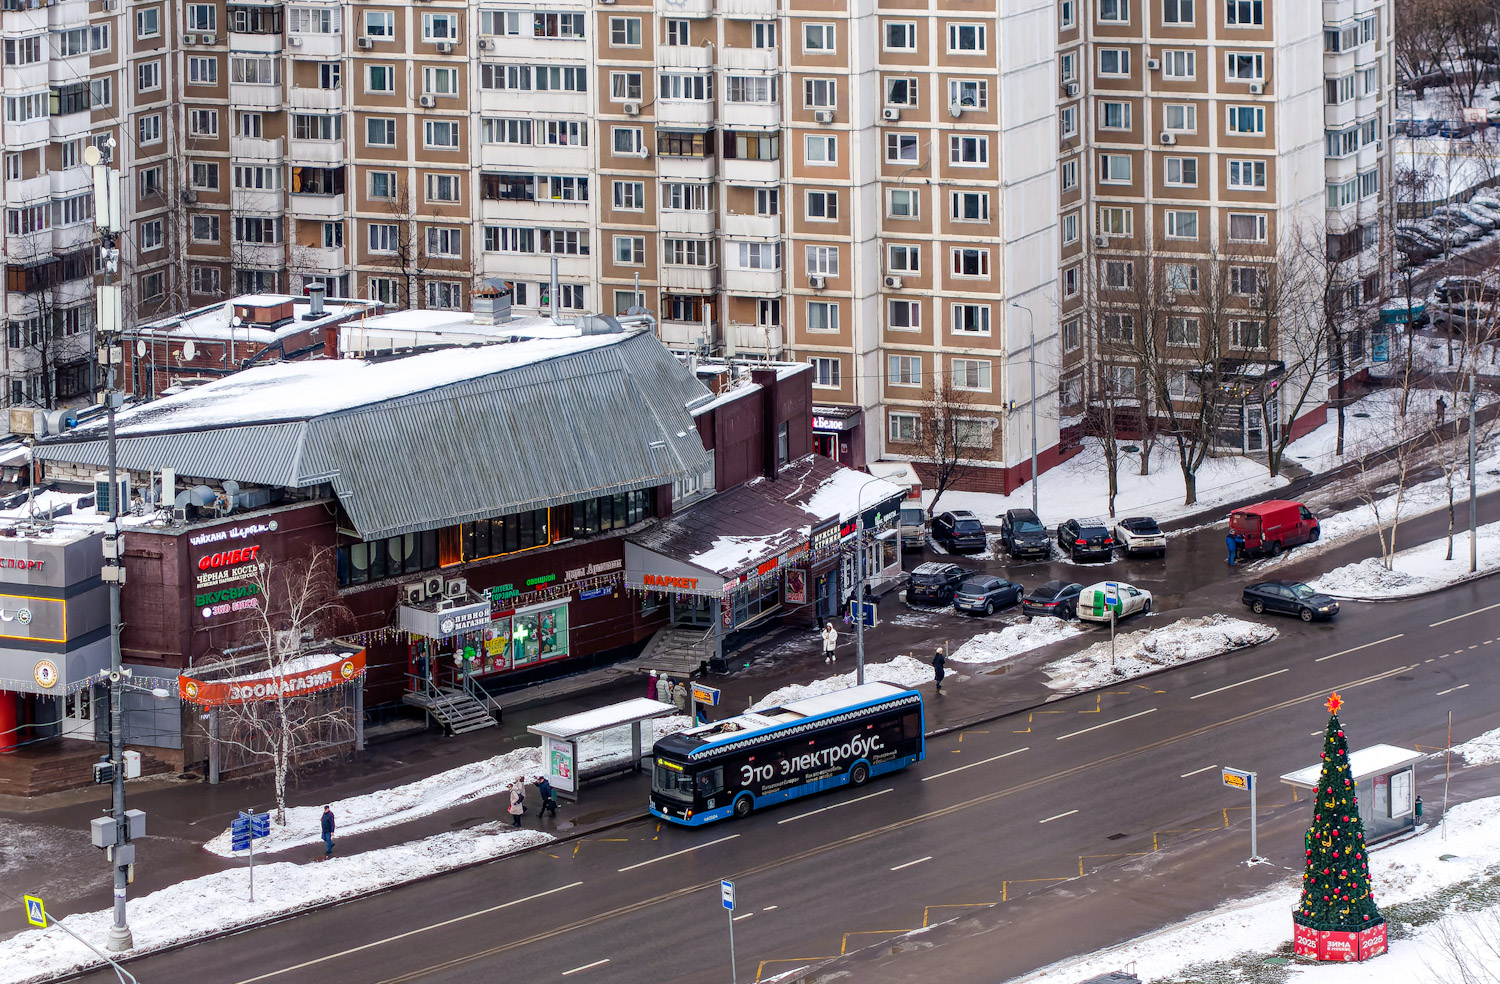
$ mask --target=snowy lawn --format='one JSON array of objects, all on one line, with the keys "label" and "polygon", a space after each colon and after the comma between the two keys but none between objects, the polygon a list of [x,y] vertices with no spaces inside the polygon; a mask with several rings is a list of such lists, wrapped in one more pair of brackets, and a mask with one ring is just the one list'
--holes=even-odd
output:
[{"label": "snowy lawn", "polygon": [[[1391,422],[1399,412],[1400,394],[1396,390],[1380,389],[1350,404],[1345,411],[1345,440],[1346,454],[1342,459],[1334,454],[1337,444],[1337,424],[1335,414],[1330,410],[1327,424],[1291,443],[1287,449],[1286,458],[1316,473],[1336,467],[1355,455],[1388,443],[1392,429]],[[1434,407],[1436,398],[1448,392],[1440,388],[1413,388],[1408,395],[1408,406],[1428,413]]]},{"label": "snowy lawn", "polygon": [[[750,710],[757,710],[782,705],[795,700],[822,695],[856,686],[857,671],[852,670],[805,684],[795,684],[780,688],[751,703]],[[914,687],[934,681],[934,673],[930,664],[910,656],[899,656],[889,662],[865,664],[866,682],[883,682],[906,687]]]},{"label": "snowy lawn", "polygon": [[1078,635],[1083,630],[1079,624],[1053,617],[1023,617],[1016,622],[998,631],[983,633],[958,647],[950,656],[951,661],[982,664],[1000,662],[1029,651]]},{"label": "snowy lawn", "polygon": [[1478,736],[1471,740],[1452,747],[1452,751],[1462,756],[1465,766],[1478,766],[1494,764],[1500,761],[1500,730],[1495,730]]},{"label": "snowy lawn", "polygon": [[[283,861],[255,865],[255,902],[248,902],[248,873],[238,867],[182,882],[131,901],[129,911],[135,946],[129,953],[139,953],[253,923],[481,861],[493,859],[554,840],[548,833],[495,822],[352,856],[299,864]],[[93,953],[59,929],[50,928],[25,931],[0,943],[0,984],[48,980],[100,963]],[[106,939],[113,917],[111,909],[67,916],[62,922],[73,932],[92,942]]]},{"label": "snowy lawn", "polygon": [[1455,533],[1452,560],[1446,560],[1447,538],[1432,541],[1400,551],[1394,557],[1392,570],[1385,569],[1377,558],[1371,558],[1333,570],[1308,582],[1317,590],[1339,597],[1361,599],[1404,597],[1431,591],[1500,569],[1500,522],[1478,528],[1477,575],[1469,572],[1468,530]]},{"label": "snowy lawn", "polygon": [[1182,619],[1161,627],[1128,632],[1117,632],[1112,660],[1110,642],[1107,638],[1075,654],[1047,663],[1042,670],[1049,676],[1048,685],[1055,690],[1074,691],[1102,686],[1115,681],[1132,678],[1164,667],[1200,660],[1266,642],[1276,637],[1278,632],[1272,627],[1219,614]]}]

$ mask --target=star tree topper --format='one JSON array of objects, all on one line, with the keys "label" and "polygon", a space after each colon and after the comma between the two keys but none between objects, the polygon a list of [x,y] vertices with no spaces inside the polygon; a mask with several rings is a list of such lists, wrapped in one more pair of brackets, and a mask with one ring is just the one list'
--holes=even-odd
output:
[{"label": "star tree topper", "polygon": [[1336,715],[1344,702],[1342,698],[1334,691],[1325,704],[1325,706],[1331,715]]}]

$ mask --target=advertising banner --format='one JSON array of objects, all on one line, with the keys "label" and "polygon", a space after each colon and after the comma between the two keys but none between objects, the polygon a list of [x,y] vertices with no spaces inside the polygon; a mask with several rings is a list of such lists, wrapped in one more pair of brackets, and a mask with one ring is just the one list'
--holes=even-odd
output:
[{"label": "advertising banner", "polygon": [[269,671],[232,677],[220,680],[203,680],[184,675],[179,677],[179,695],[182,700],[203,707],[212,707],[277,699],[279,695],[298,696],[355,681],[365,671],[366,653],[364,649],[315,653],[288,661],[281,674]]},{"label": "advertising banner", "polygon": [[577,791],[576,778],[576,750],[574,742],[550,737],[543,737],[544,762],[548,779],[559,791],[573,793]]}]

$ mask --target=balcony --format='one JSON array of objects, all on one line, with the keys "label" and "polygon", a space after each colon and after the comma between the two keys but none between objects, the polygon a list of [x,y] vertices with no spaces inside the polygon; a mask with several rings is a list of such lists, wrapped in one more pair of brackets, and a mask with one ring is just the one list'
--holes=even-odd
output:
[{"label": "balcony", "polygon": [[706,334],[704,324],[697,322],[687,322],[663,320],[658,322],[657,333],[660,340],[664,345],[680,349],[696,349],[702,344],[711,350],[713,346],[715,333],[711,324]]},{"label": "balcony", "polygon": [[74,139],[89,133],[92,123],[91,112],[84,111],[49,117],[50,123],[49,130],[52,141]]},{"label": "balcony", "polygon": [[341,110],[344,104],[344,93],[342,89],[333,89],[311,88],[298,86],[291,88],[288,94],[290,108],[296,110],[309,110],[323,112],[335,112]]},{"label": "balcony", "polygon": [[283,108],[285,96],[283,86],[275,84],[270,85],[231,83],[229,87],[229,100],[237,109],[252,108],[278,110]]},{"label": "balcony", "polygon": [[303,272],[322,274],[335,274],[345,272],[346,266],[345,247],[299,246],[294,248],[294,262]]},{"label": "balcony", "polygon": [[47,61],[49,80],[53,85],[64,85],[78,82],[89,77],[90,71],[90,55],[86,53],[77,55],[62,57],[54,55]]},{"label": "balcony", "polygon": [[588,220],[589,202],[551,200],[546,198],[533,200],[515,199],[481,199],[481,216],[487,220],[511,220],[540,223],[575,223]]},{"label": "balcony", "polygon": [[[672,0],[670,7],[671,15],[694,19],[705,18],[713,16],[715,7],[715,0]],[[776,19],[779,15],[776,4],[772,3],[769,8],[773,11],[770,19]]]},{"label": "balcony", "polygon": [[721,228],[726,236],[741,239],[774,239],[781,235],[781,217],[752,214],[727,213],[722,216]]},{"label": "balcony", "polygon": [[781,13],[779,0],[718,0],[718,13],[724,17],[740,19],[765,20],[778,20]]},{"label": "balcony", "polygon": [[55,226],[52,231],[52,241],[54,250],[60,253],[69,251],[93,242],[96,232],[91,220],[63,226]]},{"label": "balcony", "polygon": [[285,204],[282,190],[231,189],[231,209],[238,214],[269,215],[280,214],[285,211]]},{"label": "balcony", "polygon": [[299,218],[314,217],[330,218],[341,217],[345,212],[345,194],[328,195],[305,193],[292,193],[289,197],[289,211]]},{"label": "balcony", "polygon": [[719,270],[717,265],[703,267],[663,264],[660,269],[659,284],[663,290],[697,294],[709,294],[717,292],[719,283]]},{"label": "balcony", "polygon": [[767,103],[726,102],[720,112],[719,123],[725,129],[769,129],[778,128],[781,124],[782,108],[779,102]]},{"label": "balcony", "polygon": [[745,160],[725,159],[720,169],[720,175],[727,183],[755,185],[773,185],[779,183],[781,178],[781,162],[777,160]]},{"label": "balcony", "polygon": [[1340,104],[1334,105],[1325,105],[1325,126],[1330,129],[1340,129],[1353,124],[1356,118],[1356,104],[1353,99]]},{"label": "balcony", "polygon": [[242,159],[275,162],[281,162],[284,158],[284,149],[283,138],[263,139],[237,136],[231,138],[231,156],[236,159]]},{"label": "balcony", "polygon": [[263,269],[284,267],[285,255],[285,247],[280,244],[266,244],[235,242],[231,245],[234,266]]},{"label": "balcony", "polygon": [[690,45],[661,45],[656,48],[657,62],[660,68],[673,69],[709,69],[715,67],[715,47],[711,41],[700,44]]},{"label": "balcony", "polygon": [[590,167],[588,147],[557,147],[504,144],[480,144],[480,165],[510,171],[527,171],[540,172],[571,168],[580,171],[588,171]]},{"label": "balcony", "polygon": [[[483,253],[486,271],[492,271],[496,275],[509,279],[544,281],[550,277],[552,255],[547,254]],[[591,266],[591,257],[574,255],[557,256],[559,277],[564,279],[593,281],[594,277]]]},{"label": "balcony", "polygon": [[21,150],[41,146],[49,142],[51,138],[51,126],[49,117],[41,117],[22,123],[7,123],[4,128],[3,145],[6,150]]},{"label": "balcony", "polygon": [[776,72],[779,68],[780,54],[779,49],[766,48],[725,47],[719,51],[720,66],[729,71]]},{"label": "balcony", "polygon": [[776,325],[764,325],[741,323],[729,323],[725,333],[725,341],[726,355],[749,351],[773,359],[780,358],[784,344],[783,327]]},{"label": "balcony", "polygon": [[654,105],[658,126],[668,127],[681,126],[696,128],[712,126],[716,115],[715,103],[710,100],[658,100]]},{"label": "balcony", "polygon": [[780,296],[783,290],[783,270],[748,270],[725,268],[723,279],[723,286],[726,291],[737,294],[765,296],[771,297]]},{"label": "balcony", "polygon": [[47,8],[48,24],[52,30],[85,26],[89,23],[89,0],[55,0]]},{"label": "balcony", "polygon": [[13,93],[45,88],[50,84],[48,61],[41,61],[25,65],[6,66],[4,70],[4,89]]},{"label": "balcony", "polygon": [[345,159],[345,143],[343,139],[331,140],[301,140],[293,138],[289,143],[288,161],[293,164],[308,163],[327,165],[343,163]]},{"label": "balcony", "polygon": [[[716,174],[716,157],[695,157],[664,155],[656,155],[658,176],[663,179],[704,180],[713,178]],[[779,171],[775,180],[779,180]]]},{"label": "balcony", "polygon": [[228,42],[230,49],[236,52],[247,53],[278,54],[284,50],[283,36],[279,33],[245,32],[231,31],[228,36]]},{"label": "balcony", "polygon": [[93,189],[92,170],[85,165],[51,170],[48,175],[51,185],[51,192],[53,196],[65,197],[71,194],[81,193]]},{"label": "balcony", "polygon": [[344,52],[344,38],[342,34],[314,33],[289,33],[286,39],[286,50],[295,57],[318,58],[327,58],[340,57]]},{"label": "balcony", "polygon": [[33,178],[8,180],[4,182],[4,192],[6,203],[12,206],[33,204],[50,199],[52,192],[52,183],[50,175],[44,174]]},{"label": "balcony", "polygon": [[717,214],[713,211],[664,210],[659,210],[657,218],[660,234],[712,235],[716,230]]},{"label": "balcony", "polygon": [[517,92],[488,90],[480,90],[480,110],[487,115],[588,115],[591,109],[590,93],[559,91],[531,92]]},{"label": "balcony", "polygon": [[48,9],[42,5],[37,7],[19,10],[7,10],[0,14],[0,32],[7,37],[32,35],[47,32],[49,25]]}]

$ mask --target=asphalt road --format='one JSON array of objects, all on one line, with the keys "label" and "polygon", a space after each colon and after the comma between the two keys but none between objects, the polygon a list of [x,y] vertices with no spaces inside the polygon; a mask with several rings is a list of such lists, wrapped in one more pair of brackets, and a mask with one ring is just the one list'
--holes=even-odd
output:
[{"label": "asphalt road", "polygon": [[[740,898],[733,931],[738,980],[751,982],[846,953],[859,981],[934,980],[993,984],[1069,955],[1124,939],[1272,881],[1297,865],[1306,812],[1273,777],[1316,762],[1326,715],[1321,703],[1334,688],[1349,700],[1342,717],[1355,748],[1382,741],[1431,750],[1443,746],[1450,710],[1456,742],[1500,724],[1487,684],[1500,641],[1500,610],[1491,581],[1479,581],[1423,600],[1347,607],[1335,625],[1276,620],[1281,639],[1233,656],[1179,668],[1098,694],[1080,695],[931,741],[925,763],[864,788],[821,796],[697,831],[639,821],[590,838],[394,890],[383,895],[131,964],[142,982],[305,982],[489,982],[506,977],[583,982],[721,982],[730,980],[729,915],[719,904],[719,878],[734,878]],[[1260,849],[1274,864],[1247,868],[1249,837],[1245,794],[1220,785],[1221,765],[1257,770],[1262,778]],[[1439,800],[1425,772],[1418,782],[1432,816]],[[932,931],[893,947],[898,936],[926,924]]]}]

